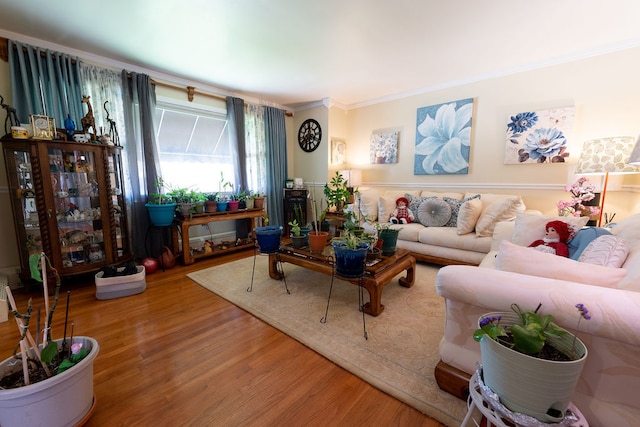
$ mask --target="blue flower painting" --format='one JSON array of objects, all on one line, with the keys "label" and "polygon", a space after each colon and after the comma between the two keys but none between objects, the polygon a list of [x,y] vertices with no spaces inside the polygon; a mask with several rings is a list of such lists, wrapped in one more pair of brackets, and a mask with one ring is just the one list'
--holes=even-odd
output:
[{"label": "blue flower painting", "polygon": [[417,113],[417,124],[414,163],[414,175],[468,174],[470,141],[473,106],[473,98],[453,102],[418,108]]},{"label": "blue flower painting", "polygon": [[570,155],[569,147],[571,140],[575,110],[574,106],[538,111],[523,112],[510,116],[507,126],[507,139],[505,151],[505,164],[546,163],[563,163]]},{"label": "blue flower painting", "polygon": [[387,130],[383,130],[381,131],[374,131],[371,136],[370,141],[370,163],[385,164],[397,163],[398,149],[399,131]]}]

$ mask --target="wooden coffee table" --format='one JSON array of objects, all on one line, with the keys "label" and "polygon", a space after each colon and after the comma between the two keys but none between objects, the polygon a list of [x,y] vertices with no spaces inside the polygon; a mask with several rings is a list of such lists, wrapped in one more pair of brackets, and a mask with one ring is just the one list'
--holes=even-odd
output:
[{"label": "wooden coffee table", "polygon": [[[415,258],[406,249],[397,249],[395,254],[387,257],[383,256],[367,264],[363,278],[343,278],[336,273],[336,277],[357,285],[361,284],[368,292],[370,297],[364,308],[364,312],[373,316],[377,316],[385,309],[381,302],[382,289],[396,276],[406,270],[406,276],[399,279],[399,284],[408,288],[414,285],[415,277],[414,273],[416,262]],[[333,250],[331,246],[327,245],[322,253],[313,253],[308,248],[296,249],[289,245],[282,245],[278,254],[269,254],[269,274],[272,279],[281,280],[281,275],[278,271],[277,265],[278,261],[293,264],[329,275],[333,274],[335,261],[333,255]]]}]

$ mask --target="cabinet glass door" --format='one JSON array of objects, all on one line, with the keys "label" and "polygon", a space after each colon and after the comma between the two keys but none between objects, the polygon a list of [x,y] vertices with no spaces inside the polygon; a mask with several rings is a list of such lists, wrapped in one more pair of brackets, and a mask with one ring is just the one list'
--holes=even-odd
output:
[{"label": "cabinet glass door", "polygon": [[13,156],[13,162],[8,162],[7,167],[14,170],[9,170],[10,188],[14,191],[13,198],[14,215],[17,221],[16,222],[18,238],[26,243],[22,248],[21,259],[26,260],[30,255],[41,253],[43,249],[34,187],[32,166],[28,147],[6,150],[4,154]]},{"label": "cabinet glass door", "polygon": [[63,268],[67,268],[94,263],[100,263],[105,261],[105,251],[103,225],[103,218],[109,220],[101,208],[98,179],[96,167],[96,152],[89,150],[78,150],[52,148],[48,149],[50,177],[54,201]]}]

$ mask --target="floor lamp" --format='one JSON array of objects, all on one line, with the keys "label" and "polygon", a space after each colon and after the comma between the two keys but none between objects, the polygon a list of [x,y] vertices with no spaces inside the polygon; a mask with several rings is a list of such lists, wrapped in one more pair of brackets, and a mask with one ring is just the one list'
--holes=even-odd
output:
[{"label": "floor lamp", "polygon": [[609,174],[623,174],[640,173],[640,168],[630,165],[632,150],[636,155],[636,164],[640,164],[640,149],[637,142],[634,150],[634,137],[610,137],[606,138],[596,139],[585,142],[574,174],[579,175],[604,175],[604,183],[601,198],[600,213],[597,226],[601,226],[605,203],[605,200]]}]

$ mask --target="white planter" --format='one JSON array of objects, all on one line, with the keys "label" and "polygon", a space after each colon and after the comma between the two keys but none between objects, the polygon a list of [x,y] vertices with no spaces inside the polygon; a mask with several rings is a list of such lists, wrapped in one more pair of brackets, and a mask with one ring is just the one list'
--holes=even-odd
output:
[{"label": "white planter", "polygon": [[[575,343],[577,354],[581,356],[578,360],[572,361],[560,362],[541,359],[526,355],[510,349],[485,336],[480,342],[481,349],[483,380],[485,384],[500,397],[501,403],[511,411],[526,414],[546,423],[560,422],[564,416],[554,417],[547,414],[549,409],[554,409],[564,414],[571,400],[587,356],[587,348],[577,337]],[[557,339],[549,338],[547,343],[570,355],[575,338],[571,333]],[[516,323],[520,320],[516,313],[488,313],[482,317],[502,315],[502,324],[507,325]]]},{"label": "white planter", "polygon": [[[26,426],[34,427],[39,426],[55,427],[60,426],[73,426],[79,423],[91,410],[94,403],[93,382],[93,362],[99,351],[98,342],[92,338],[80,336],[72,338],[74,343],[80,342],[90,350],[89,354],[76,365],[62,373],[40,382],[16,389],[0,390],[0,423],[1,427]],[[18,362],[12,357],[0,362],[0,377],[9,372],[22,370],[21,362]],[[62,340],[55,340],[60,347]]]}]

